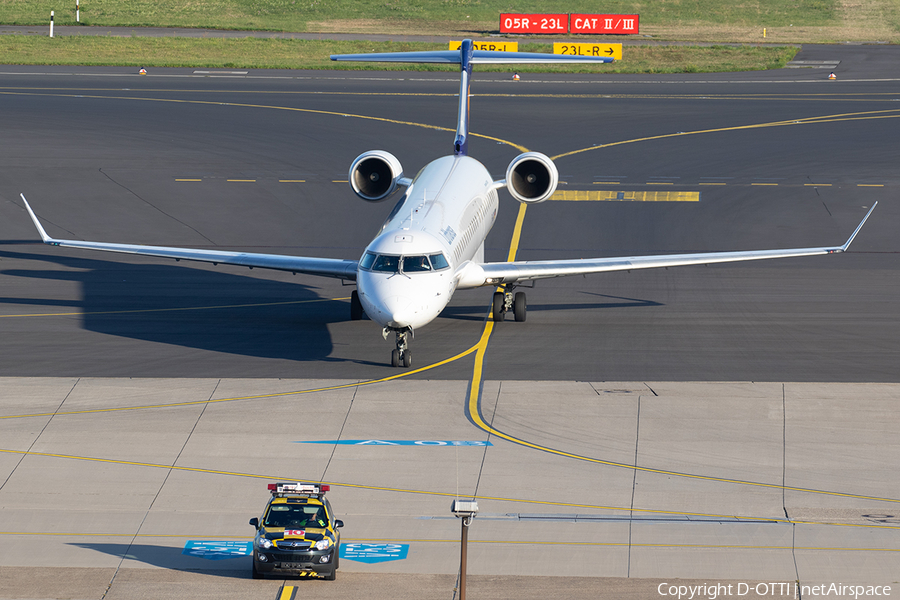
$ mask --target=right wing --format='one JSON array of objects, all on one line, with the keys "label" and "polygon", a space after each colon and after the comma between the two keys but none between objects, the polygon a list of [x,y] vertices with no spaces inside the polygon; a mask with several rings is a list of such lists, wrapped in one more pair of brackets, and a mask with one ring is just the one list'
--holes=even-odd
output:
[{"label": "right wing", "polygon": [[468,263],[461,272],[458,287],[462,289],[490,285],[501,285],[530,280],[607,272],[667,267],[709,264],[841,253],[846,251],[876,206],[877,201],[867,213],[847,241],[842,246],[773,250],[740,251],[686,254],[557,260],[521,261],[498,263]]},{"label": "right wing", "polygon": [[47,234],[23,194],[20,194],[26,208],[44,243],[48,245],[140,255],[211,263],[263,268],[337,278],[356,281],[358,261],[349,260],[238,252],[126,244],[53,239]]}]

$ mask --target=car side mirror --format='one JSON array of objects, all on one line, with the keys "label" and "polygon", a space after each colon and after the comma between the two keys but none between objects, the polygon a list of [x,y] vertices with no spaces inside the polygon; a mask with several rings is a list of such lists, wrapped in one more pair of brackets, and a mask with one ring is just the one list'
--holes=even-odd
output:
[{"label": "car side mirror", "polygon": [[258,518],[255,517],[250,519],[249,524],[253,526],[258,529],[259,527],[259,522]]},{"label": "car side mirror", "polygon": [[343,521],[341,520],[336,520],[335,523],[335,528],[342,528],[344,525]]}]

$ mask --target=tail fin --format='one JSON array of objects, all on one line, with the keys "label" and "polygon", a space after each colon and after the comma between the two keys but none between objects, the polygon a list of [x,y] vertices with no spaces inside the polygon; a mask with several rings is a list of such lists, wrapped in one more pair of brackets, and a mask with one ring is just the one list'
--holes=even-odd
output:
[{"label": "tail fin", "polygon": [[467,139],[469,115],[469,90],[473,64],[554,64],[577,63],[603,63],[614,62],[611,57],[574,56],[538,53],[500,52],[475,49],[472,40],[467,39],[462,42],[459,50],[386,53],[375,53],[332,55],[331,59],[337,61],[387,62],[406,63],[460,64],[461,73],[458,119],[456,137],[454,143],[454,155],[467,155]]}]

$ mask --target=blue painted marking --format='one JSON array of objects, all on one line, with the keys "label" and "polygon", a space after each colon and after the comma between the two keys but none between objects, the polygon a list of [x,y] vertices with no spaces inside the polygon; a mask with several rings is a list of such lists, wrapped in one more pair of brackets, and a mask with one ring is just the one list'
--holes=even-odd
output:
[{"label": "blue painted marking", "polygon": [[385,440],[371,439],[369,440],[311,440],[297,441],[294,443],[311,444],[363,445],[378,446],[424,446],[437,447],[446,446],[450,447],[459,446],[477,446],[484,447],[493,445],[490,441],[432,440]]},{"label": "blue painted marking", "polygon": [[212,560],[219,560],[250,556],[252,553],[252,542],[225,541],[219,540],[189,540],[185,545],[182,554]]},{"label": "blue painted marking", "polygon": [[340,557],[344,559],[371,564],[376,563],[400,560],[407,558],[409,548],[409,544],[381,543],[345,543],[340,546]]}]

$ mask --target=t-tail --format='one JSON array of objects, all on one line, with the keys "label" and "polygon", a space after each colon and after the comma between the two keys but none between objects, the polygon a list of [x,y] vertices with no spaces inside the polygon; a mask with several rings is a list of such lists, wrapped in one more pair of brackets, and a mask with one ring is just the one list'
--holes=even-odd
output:
[{"label": "t-tail", "polygon": [[352,54],[332,55],[331,60],[339,61],[418,63],[459,64],[461,73],[457,129],[454,144],[454,155],[468,155],[469,96],[470,81],[474,64],[543,64],[604,63],[613,62],[612,58],[606,57],[575,56],[539,53],[517,52],[504,52],[477,50],[471,39],[462,40],[459,50]]}]

